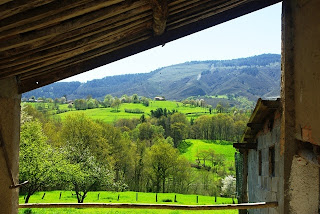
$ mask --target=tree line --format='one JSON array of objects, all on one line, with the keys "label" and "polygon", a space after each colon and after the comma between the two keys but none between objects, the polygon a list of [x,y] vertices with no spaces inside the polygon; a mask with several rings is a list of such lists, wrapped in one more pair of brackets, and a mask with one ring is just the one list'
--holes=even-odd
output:
[{"label": "tree line", "polygon": [[[220,191],[217,187],[221,186],[221,180],[217,180],[213,173],[218,174],[222,177],[227,176],[227,170],[223,166],[223,157],[215,155],[213,151],[200,151],[195,162],[201,173],[195,176],[190,162],[180,154],[184,139],[190,138],[197,139],[215,139],[235,141],[240,138],[240,130],[243,130],[247,119],[246,115],[237,113],[231,114],[220,114],[201,116],[196,119],[189,121],[185,114],[160,108],[152,112],[148,118],[143,115],[138,119],[119,119],[112,124],[108,124],[98,120],[93,120],[81,113],[70,114],[62,121],[56,117],[50,117],[46,113],[38,111],[30,105],[23,105],[21,113],[20,179],[21,181],[28,180],[29,184],[20,191],[26,195],[25,203],[27,203],[31,195],[36,191],[48,189],[70,189],[75,190],[79,204],[83,202],[88,191],[100,190],[162,192],[193,193],[214,194]],[[131,97],[129,102],[142,102],[136,97]],[[201,179],[196,179],[199,175]]]}]

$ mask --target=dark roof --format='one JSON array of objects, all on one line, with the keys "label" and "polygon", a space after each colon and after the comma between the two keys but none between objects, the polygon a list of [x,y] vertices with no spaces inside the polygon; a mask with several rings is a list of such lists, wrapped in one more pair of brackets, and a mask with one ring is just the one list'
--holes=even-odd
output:
[{"label": "dark roof", "polygon": [[273,116],[273,114],[280,106],[280,98],[272,100],[263,100],[259,98],[256,105],[254,110],[250,118],[242,138],[242,142],[246,142],[250,143],[254,140],[257,133],[263,129],[264,123],[270,116]]},{"label": "dark roof", "polygon": [[12,76],[16,76],[18,80],[20,93],[28,91],[92,69],[109,63],[196,32],[279,2],[281,0],[107,0],[0,0],[0,79]]}]

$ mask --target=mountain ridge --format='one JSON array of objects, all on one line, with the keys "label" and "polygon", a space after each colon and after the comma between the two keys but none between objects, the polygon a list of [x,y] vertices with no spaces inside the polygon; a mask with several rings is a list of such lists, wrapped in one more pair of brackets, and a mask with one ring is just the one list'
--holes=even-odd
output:
[{"label": "mountain ridge", "polygon": [[152,98],[156,96],[164,96],[168,99],[175,100],[181,100],[191,96],[220,95],[232,94],[238,96],[242,96],[246,97],[250,100],[255,100],[259,97],[279,96],[280,92],[280,73],[281,57],[277,54],[264,54],[256,56],[229,60],[218,60],[196,61],[187,62],[160,68],[148,73],[128,74],[123,75],[109,76],[99,79],[92,80],[85,83],[75,82],[59,82],[22,94],[26,98],[33,96],[38,97],[47,97],[55,98],[67,95],[69,99],[84,98],[90,95],[94,98],[101,99],[107,94],[117,96],[137,94],[141,96]]}]

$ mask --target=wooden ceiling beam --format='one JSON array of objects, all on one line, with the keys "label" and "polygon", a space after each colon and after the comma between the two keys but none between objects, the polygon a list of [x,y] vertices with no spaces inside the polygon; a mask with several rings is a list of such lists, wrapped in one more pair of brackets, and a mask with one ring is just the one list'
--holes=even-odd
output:
[{"label": "wooden ceiling beam", "polygon": [[119,46],[115,47],[107,52],[101,53],[101,55],[88,58],[79,62],[75,62],[69,66],[58,67],[54,70],[49,70],[44,73],[47,75],[42,75],[42,73],[38,73],[37,75],[30,77],[26,78],[22,76],[22,78],[18,77],[19,87],[19,93],[23,93],[52,83],[68,77],[76,75],[82,73],[84,68],[85,69],[89,70],[92,65],[88,64],[88,61],[99,63],[107,61],[114,61],[119,55],[123,53],[121,48],[125,48],[131,45],[133,45],[137,42],[142,42],[147,40],[151,36],[147,35],[141,35],[140,33],[139,38],[135,38],[134,40],[126,40]]},{"label": "wooden ceiling beam", "polygon": [[27,24],[30,26],[30,24],[37,21],[42,20],[47,17],[51,17],[51,18],[55,15],[60,14],[64,11],[70,10],[70,9],[78,7],[82,5],[87,4],[94,0],[85,0],[71,1],[71,2],[67,0],[56,0],[49,4],[34,8],[24,13],[19,13],[11,16],[7,18],[3,19],[0,20],[0,32],[4,32],[11,29],[16,30],[10,32],[12,33],[7,35],[12,35],[22,33],[26,31],[26,30],[22,31],[18,31],[19,27],[23,26]]},{"label": "wooden ceiling beam", "polygon": [[15,62],[18,58],[23,58],[32,54],[62,45],[68,43],[88,37],[100,32],[104,31],[109,28],[113,28],[132,21],[144,16],[147,13],[151,13],[150,5],[146,4],[138,7],[128,7],[129,10],[121,14],[114,17],[109,17],[105,19],[87,26],[83,27],[57,35],[53,37],[47,38],[38,42],[34,44],[30,48],[30,45],[26,45],[13,49],[8,50],[0,53],[0,57],[4,60],[2,60],[3,64],[7,64],[9,62]]},{"label": "wooden ceiling beam", "polygon": [[[26,64],[22,66],[25,67],[31,64],[35,64],[38,60],[45,59],[51,56],[57,55],[74,49],[77,47],[81,48],[88,44],[108,37],[114,34],[119,34],[124,33],[133,26],[140,24],[145,21],[149,21],[147,20],[152,16],[151,11],[147,10],[143,13],[137,15],[133,9],[129,14],[131,16],[120,16],[115,19],[107,20],[99,24],[100,28],[100,30],[97,25],[96,24],[94,29],[99,29],[95,31],[88,31],[88,29],[83,29],[78,32],[74,32],[63,36],[66,38],[62,40],[58,40],[54,43],[34,50],[29,50],[25,53],[20,54],[17,56],[8,57],[2,60],[0,64],[0,70],[3,69],[7,72],[10,72],[19,69],[19,68],[13,66],[16,66]],[[61,39],[64,37],[61,35]],[[73,36],[71,35],[76,34]]]},{"label": "wooden ceiling beam", "polygon": [[[66,32],[89,25],[115,15],[122,13],[127,10],[128,5],[124,2],[121,6],[117,5],[113,5],[115,1],[96,0],[88,4],[82,5],[52,16],[47,17],[43,19],[12,29],[5,31],[0,31],[0,39],[2,38],[2,41],[0,41],[0,50],[3,51],[23,45],[36,42],[45,38],[53,37],[62,33]],[[116,2],[121,2],[124,0],[116,0]],[[17,35],[14,34],[21,33],[21,31],[25,33]],[[14,36],[6,39],[3,39],[9,36]],[[143,4],[140,0],[138,3]],[[85,14],[85,16],[81,16]]]},{"label": "wooden ceiling beam", "polygon": [[144,31],[151,28],[151,19],[150,14],[133,22],[129,25],[125,25],[114,28],[104,31],[92,36],[84,38],[84,39],[63,45],[55,48],[51,50],[46,51],[47,56],[41,57],[41,54],[45,54],[40,52],[38,56],[41,59],[30,61],[28,63],[28,59],[25,63],[11,68],[3,69],[5,72],[0,73],[0,79],[2,75],[7,75],[12,74],[16,75],[24,72],[28,72],[34,70],[39,69],[48,65],[54,65],[66,59],[71,58],[75,56],[80,55],[92,50],[102,47],[111,43],[115,43],[125,37],[135,34],[135,31]]},{"label": "wooden ceiling beam", "polygon": [[6,18],[25,11],[37,7],[51,3],[51,2],[55,0],[17,0],[13,1],[1,1],[0,6],[0,12],[1,16],[0,19],[4,19]]},{"label": "wooden ceiling beam", "polygon": [[172,16],[180,13],[183,12],[193,9],[194,7],[202,5],[202,4],[206,4],[209,0],[192,0],[194,1],[189,1],[183,4],[180,4],[173,7],[172,6],[171,8],[169,4],[169,16],[173,17]]},{"label": "wooden ceiling beam", "polygon": [[153,27],[154,35],[157,36],[158,36],[164,33],[166,26],[168,15],[168,4],[167,0],[151,0],[151,2],[153,13]]},{"label": "wooden ceiling beam", "polygon": [[[106,40],[104,44],[101,43],[104,41],[98,41],[96,44],[86,47],[86,51],[82,52],[77,52],[76,54],[72,54],[66,51],[66,56],[59,56],[59,58],[55,58],[49,61],[51,62],[45,64],[41,63],[35,65],[28,68],[28,73],[25,75],[21,75],[21,79],[32,76],[35,73],[41,73],[45,70],[52,70],[60,66],[67,66],[72,64],[75,62],[80,62],[103,54],[112,51],[116,50],[119,44],[119,47],[122,42],[125,46],[127,41],[131,38],[139,38],[142,36],[151,35],[146,30],[147,26],[150,30],[152,25],[152,20],[148,23],[143,23],[139,26],[136,26],[130,30],[120,35],[114,35],[110,40]],[[25,69],[21,69],[19,73],[23,73]],[[96,45],[99,44],[101,45]],[[78,51],[80,50],[75,50]]]},{"label": "wooden ceiling beam", "polygon": [[215,15],[219,13],[223,12],[240,5],[247,1],[245,0],[236,0],[226,1],[224,0],[225,3],[221,4],[219,4],[215,1],[211,3],[211,2],[206,5],[202,5],[201,7],[197,7],[197,11],[193,10],[184,13],[190,13],[189,15],[181,14],[171,17],[172,18],[168,20],[168,31],[170,27],[170,29],[174,29],[178,27],[179,27],[202,20]]}]

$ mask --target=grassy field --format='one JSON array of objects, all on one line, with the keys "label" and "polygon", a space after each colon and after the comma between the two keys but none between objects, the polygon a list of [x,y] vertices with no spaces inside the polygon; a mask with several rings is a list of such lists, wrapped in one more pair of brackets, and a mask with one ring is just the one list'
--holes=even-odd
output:
[{"label": "grassy field", "polygon": [[[223,204],[227,204],[232,203],[232,199],[228,198],[218,197],[215,204],[214,197],[206,196],[198,196],[198,204],[196,201],[196,195],[187,195],[171,193],[158,193],[158,202],[155,201],[156,195],[155,193],[148,193],[138,192],[138,199],[136,202],[136,192],[119,192],[121,193],[113,192],[102,191],[100,192],[89,192],[87,198],[85,199],[85,203],[137,203],[164,204],[181,204],[198,205]],[[213,211],[186,211],[170,210],[134,209],[93,209],[95,208],[87,209],[72,209],[70,208],[66,209],[61,208],[57,209],[32,209],[32,213],[102,213],[150,213],[177,214],[200,213],[212,213]],[[31,196],[29,203],[76,203],[77,201],[75,194],[72,195],[72,191],[50,191],[46,193],[44,199],[42,199],[44,192],[37,192],[35,195]],[[225,213],[229,214],[238,213],[234,209],[229,211],[215,211],[213,213]],[[176,194],[177,202],[164,202],[163,200],[171,199],[173,201]],[[20,204],[24,203],[23,196],[20,196],[19,200]],[[18,213],[24,213],[26,209],[20,209]],[[60,192],[62,192],[62,196],[59,200]],[[99,194],[99,201],[98,198],[98,193]],[[119,195],[119,201],[117,200]]]},{"label": "grassy field", "polygon": [[216,140],[218,141],[200,140],[192,139],[188,139],[186,140],[185,140],[187,144],[191,145],[191,146],[187,148],[185,153],[183,154],[191,163],[195,163],[196,157],[197,152],[202,151],[209,150],[207,149],[212,149],[214,150],[216,154],[223,154],[226,159],[226,165],[229,165],[234,162],[234,154],[236,150],[233,147],[232,143],[227,141],[222,141]]},{"label": "grassy field", "polygon": [[[82,112],[93,119],[98,119],[108,123],[110,123],[118,119],[124,118],[127,119],[136,118],[140,118],[142,114],[144,114],[149,117],[151,110],[155,110],[158,108],[166,108],[171,111],[174,110],[186,114],[189,119],[196,118],[201,115],[205,114],[209,114],[208,109],[199,107],[192,107],[186,104],[186,106],[179,102],[169,101],[151,101],[149,106],[147,107],[142,104],[125,103],[121,104],[120,109],[119,107],[119,112],[115,112],[114,108],[101,108],[82,110],[76,112]],[[129,113],[125,112],[125,109],[138,109],[145,113]],[[71,114],[76,111],[69,111],[64,113],[58,114],[61,118],[63,120],[67,115]],[[61,109],[65,109],[66,107],[62,105]]]}]

